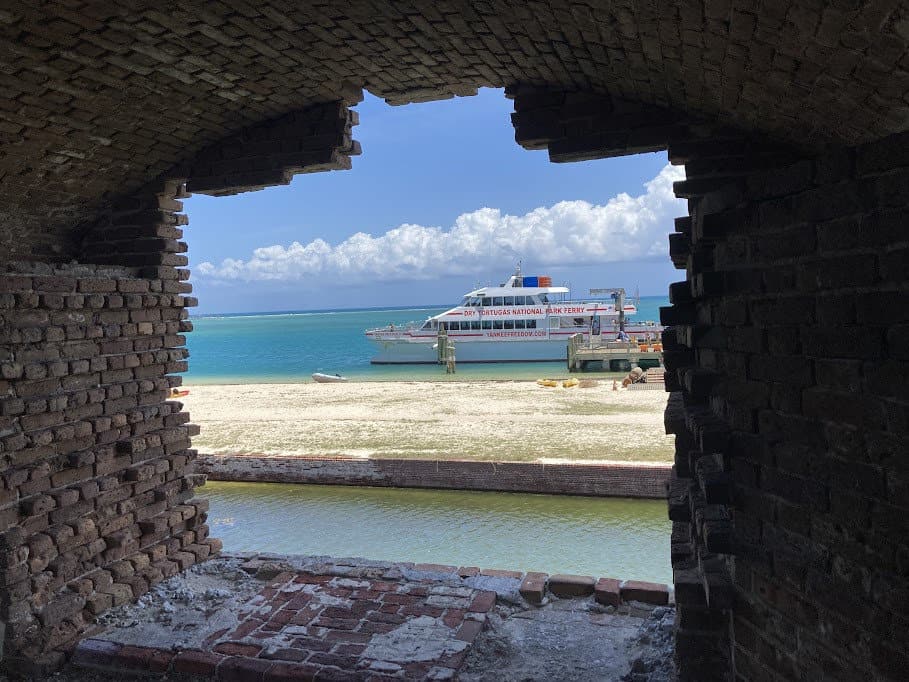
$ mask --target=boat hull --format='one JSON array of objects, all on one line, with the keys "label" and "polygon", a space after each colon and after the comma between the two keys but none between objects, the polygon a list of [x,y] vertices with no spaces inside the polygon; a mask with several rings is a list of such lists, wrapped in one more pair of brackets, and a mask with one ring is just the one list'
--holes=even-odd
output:
[{"label": "boat hull", "polygon": [[321,373],[315,373],[311,375],[313,380],[318,383],[343,383],[347,381],[347,378],[336,375],[328,375]]},{"label": "boat hull", "polygon": [[[565,339],[514,342],[504,343],[498,340],[485,341],[477,340],[455,344],[456,362],[461,363],[534,362],[567,361],[567,348]],[[418,342],[398,340],[375,341],[378,351],[371,361],[372,364],[437,364],[437,350],[432,342]]]}]

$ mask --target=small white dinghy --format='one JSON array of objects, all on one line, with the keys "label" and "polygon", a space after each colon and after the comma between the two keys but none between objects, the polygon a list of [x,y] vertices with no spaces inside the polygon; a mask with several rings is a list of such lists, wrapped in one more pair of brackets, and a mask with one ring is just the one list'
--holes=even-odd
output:
[{"label": "small white dinghy", "polygon": [[337,374],[326,374],[317,372],[312,374],[312,378],[315,382],[320,383],[331,383],[346,382],[347,378]]}]

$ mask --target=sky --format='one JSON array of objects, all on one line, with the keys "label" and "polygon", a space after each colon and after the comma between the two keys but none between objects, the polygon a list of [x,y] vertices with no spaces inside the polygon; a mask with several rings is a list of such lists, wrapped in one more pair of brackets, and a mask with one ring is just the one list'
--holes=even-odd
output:
[{"label": "sky", "polygon": [[194,196],[185,202],[190,225],[185,229],[195,294],[201,302],[196,314],[443,304],[455,304],[463,293],[479,285],[498,284],[511,275],[520,260],[525,275],[551,275],[554,285],[569,284],[575,297],[582,297],[590,287],[621,287],[647,295],[666,295],[668,284],[680,278],[668,259],[668,239],[674,217],[687,214],[685,203],[671,196],[672,182],[683,177],[682,169],[668,165],[665,152],[566,164],[550,164],[546,151],[527,151],[516,145],[510,119],[512,104],[500,90],[482,90],[478,96],[394,107],[370,95],[356,107],[361,119],[353,134],[364,149],[351,170],[299,175],[289,185],[227,197]]}]

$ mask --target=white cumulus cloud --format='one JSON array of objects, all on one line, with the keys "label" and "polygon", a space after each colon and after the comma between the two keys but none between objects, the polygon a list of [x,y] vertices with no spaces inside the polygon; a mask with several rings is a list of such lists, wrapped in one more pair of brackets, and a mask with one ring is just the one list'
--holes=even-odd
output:
[{"label": "white cumulus cloud", "polygon": [[317,276],[324,280],[354,282],[367,279],[391,281],[433,279],[441,274],[471,274],[509,266],[519,257],[538,266],[578,266],[649,258],[667,254],[667,233],[672,231],[672,217],[686,212],[684,202],[674,197],[671,183],[684,178],[683,168],[666,165],[657,176],[644,184],[644,193],[634,197],[622,192],[601,206],[578,200],[560,202],[550,207],[540,207],[520,216],[508,215],[495,208],[483,208],[460,215],[449,229],[405,223],[378,236],[359,232],[334,245],[320,238],[305,244],[275,245],[256,248],[248,260],[229,258],[217,265],[206,261],[193,270],[198,277],[225,281],[295,281]]}]

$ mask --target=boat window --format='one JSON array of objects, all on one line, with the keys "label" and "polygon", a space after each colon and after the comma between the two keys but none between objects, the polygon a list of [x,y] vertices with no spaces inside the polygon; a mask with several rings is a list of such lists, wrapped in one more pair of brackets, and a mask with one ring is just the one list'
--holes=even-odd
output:
[{"label": "boat window", "polygon": [[441,321],[437,324],[439,325],[439,329],[447,329],[446,323],[443,321]]},{"label": "boat window", "polygon": [[553,316],[549,318],[549,325],[550,329],[558,329],[559,327],[560,318],[556,317],[557,316]]},{"label": "boat window", "polygon": [[494,297],[493,300],[493,306],[495,307],[499,307],[503,305],[503,298],[501,297]]},{"label": "boat window", "polygon": [[515,301],[514,297],[507,296],[503,298],[504,304],[506,306],[511,306],[515,305]]},{"label": "boat window", "polygon": [[421,328],[422,329],[429,329],[431,328],[431,324],[430,321],[425,321]]},{"label": "boat window", "polygon": [[466,331],[470,329],[470,323],[468,322],[460,322],[459,327],[461,331]]},{"label": "boat window", "polygon": [[541,294],[539,297],[540,302],[545,303],[549,303],[549,299],[547,294]]},{"label": "boat window", "polygon": [[493,329],[502,329],[503,327],[503,322],[500,320],[494,320],[493,323]]},{"label": "boat window", "polygon": [[512,320],[505,320],[504,323],[504,329],[514,329],[514,321]]},{"label": "boat window", "polygon": [[521,319],[519,319],[514,321],[515,330],[516,329],[525,329],[525,320]]},{"label": "boat window", "polygon": [[485,329],[492,329],[492,321],[490,320],[483,320],[482,323],[482,328]]},{"label": "boat window", "polygon": [[522,306],[526,304],[525,302],[526,300],[525,296],[516,296],[515,298],[514,296],[515,305],[518,306]]},{"label": "boat window", "polygon": [[482,300],[482,306],[484,307],[488,307],[492,305],[492,299],[489,297],[483,297]]},{"label": "boat window", "polygon": [[471,321],[470,324],[470,328],[473,330],[477,330],[481,329],[481,325],[480,321]]},{"label": "boat window", "polygon": [[464,297],[460,305],[463,306],[468,306],[469,304],[469,297]]},{"label": "boat window", "polygon": [[535,329],[537,325],[537,321],[534,319],[530,319],[526,320],[526,328],[529,329]]}]

